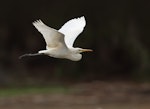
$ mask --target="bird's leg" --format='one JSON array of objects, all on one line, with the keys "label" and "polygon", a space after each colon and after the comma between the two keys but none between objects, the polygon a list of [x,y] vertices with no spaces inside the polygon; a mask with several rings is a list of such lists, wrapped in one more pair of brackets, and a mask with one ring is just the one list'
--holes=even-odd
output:
[{"label": "bird's leg", "polygon": [[44,55],[44,53],[35,53],[33,54],[25,54],[20,56],[19,59],[21,59],[28,56],[35,56]]}]

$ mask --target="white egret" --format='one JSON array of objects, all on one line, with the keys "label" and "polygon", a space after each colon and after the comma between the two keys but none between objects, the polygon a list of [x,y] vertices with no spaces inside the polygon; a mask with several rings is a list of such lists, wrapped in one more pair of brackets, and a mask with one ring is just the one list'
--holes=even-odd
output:
[{"label": "white egret", "polygon": [[78,35],[82,32],[86,24],[86,22],[84,16],[83,16],[79,18],[75,18],[71,20],[70,20],[63,25],[59,30],[54,29],[44,24],[41,20],[36,20],[38,21],[33,22],[33,24],[38,31],[42,34],[45,40],[46,44],[46,50],[42,50],[37,53],[33,54],[25,54],[19,57],[21,58],[25,56],[29,56],[42,55],[47,55],[51,57],[60,58],[68,59],[73,61],[77,61],[81,60],[82,56],[81,52],[89,52],[93,51],[91,49],[75,48],[74,49],[73,44]]}]

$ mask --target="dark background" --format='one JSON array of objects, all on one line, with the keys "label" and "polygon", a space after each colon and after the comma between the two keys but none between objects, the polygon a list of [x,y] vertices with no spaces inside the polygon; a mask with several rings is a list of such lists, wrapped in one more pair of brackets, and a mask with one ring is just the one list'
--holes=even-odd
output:
[{"label": "dark background", "polygon": [[[0,2],[0,11],[1,15],[0,20],[0,85],[6,86],[9,85],[22,85],[47,84],[61,82],[67,83],[76,82],[99,80],[114,81],[150,81],[150,45],[149,41],[150,37],[150,1],[134,0],[73,0],[44,0],[40,1],[34,0],[15,0],[11,1],[9,0],[5,0]],[[78,62],[74,62],[67,60],[51,58],[52,57],[45,56],[27,57],[23,59],[19,60],[18,57],[26,53],[35,53],[40,50],[45,48],[45,43],[43,38],[41,34],[33,27],[32,22],[38,19],[40,19],[48,25],[58,30],[64,23],[73,18],[81,16],[85,16],[87,23],[86,27],[82,34],[78,37],[74,45],[76,47],[90,48],[95,51],[92,53],[87,53],[83,54],[83,59]]]}]

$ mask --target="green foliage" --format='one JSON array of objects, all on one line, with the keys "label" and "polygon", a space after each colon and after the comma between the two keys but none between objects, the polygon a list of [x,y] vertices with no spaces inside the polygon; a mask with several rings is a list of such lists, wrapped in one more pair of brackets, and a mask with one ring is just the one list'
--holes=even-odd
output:
[{"label": "green foliage", "polygon": [[42,94],[40,93],[45,94],[50,94],[61,93],[65,94],[63,93],[69,93],[70,92],[69,88],[60,86],[57,86],[53,87],[55,86],[49,87],[51,86],[45,87],[47,86],[43,87],[24,87],[16,88],[18,87],[14,88],[16,87],[12,88],[1,88],[0,91],[0,97],[15,96],[29,94]]}]

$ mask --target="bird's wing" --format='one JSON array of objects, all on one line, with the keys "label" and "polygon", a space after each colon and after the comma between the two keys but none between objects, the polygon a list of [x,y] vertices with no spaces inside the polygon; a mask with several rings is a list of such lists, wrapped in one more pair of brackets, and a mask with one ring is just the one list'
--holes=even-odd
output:
[{"label": "bird's wing", "polygon": [[65,42],[68,47],[73,47],[73,44],[78,35],[82,32],[86,24],[86,22],[84,16],[79,18],[75,18],[71,20],[70,20],[63,25],[58,31],[64,34],[65,36]]},{"label": "bird's wing", "polygon": [[33,22],[33,24],[38,31],[42,34],[44,38],[48,48],[51,48],[56,47],[60,45],[66,47],[66,45],[64,41],[64,34],[61,33],[54,29],[50,27],[49,27],[42,22],[41,20],[36,20],[38,21]]}]

